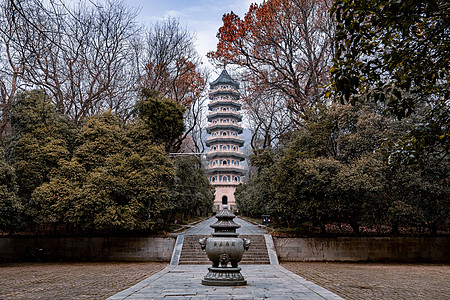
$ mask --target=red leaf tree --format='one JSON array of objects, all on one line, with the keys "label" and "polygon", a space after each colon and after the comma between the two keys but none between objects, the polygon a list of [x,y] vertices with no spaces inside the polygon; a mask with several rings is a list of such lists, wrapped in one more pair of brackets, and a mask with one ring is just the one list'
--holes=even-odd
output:
[{"label": "red leaf tree", "polygon": [[253,3],[243,19],[231,12],[223,16],[223,25],[219,30],[217,36],[219,40],[216,51],[208,52],[208,57],[218,64],[232,64],[240,66],[244,70],[245,78],[248,82],[248,93],[244,100],[249,104],[263,91],[270,94],[275,92],[284,96],[286,104],[299,124],[308,106],[320,99],[322,91],[321,87],[328,82],[332,53],[330,46],[334,30],[334,25],[329,13],[330,0],[269,0],[259,5]]}]

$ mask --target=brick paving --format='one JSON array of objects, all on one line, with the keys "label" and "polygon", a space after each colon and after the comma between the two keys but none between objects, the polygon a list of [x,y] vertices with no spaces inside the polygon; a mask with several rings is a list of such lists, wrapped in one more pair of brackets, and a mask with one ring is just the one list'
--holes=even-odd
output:
[{"label": "brick paving", "polygon": [[450,299],[450,264],[405,264],[353,263],[318,263],[320,262],[306,263],[282,263],[283,267],[303,277],[307,280],[311,281],[337,294],[345,299]]},{"label": "brick paving", "polygon": [[104,299],[116,293],[129,287],[163,269],[167,266],[167,263],[147,262],[145,263],[30,263],[0,264],[0,299],[100,299]]}]

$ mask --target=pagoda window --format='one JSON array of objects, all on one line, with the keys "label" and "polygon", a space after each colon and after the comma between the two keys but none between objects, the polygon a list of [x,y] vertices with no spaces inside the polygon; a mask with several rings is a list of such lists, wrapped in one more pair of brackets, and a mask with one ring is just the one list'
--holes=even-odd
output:
[{"label": "pagoda window", "polygon": [[227,165],[227,161],[225,159],[222,163],[222,165],[226,166]]},{"label": "pagoda window", "polygon": [[212,182],[215,182],[216,180],[215,176],[214,178],[213,176],[211,179]]}]

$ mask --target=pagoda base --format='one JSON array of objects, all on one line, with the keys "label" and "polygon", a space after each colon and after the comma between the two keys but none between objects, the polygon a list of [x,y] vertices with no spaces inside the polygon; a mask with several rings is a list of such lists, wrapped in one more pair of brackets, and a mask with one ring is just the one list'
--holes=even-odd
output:
[{"label": "pagoda base", "polygon": [[242,286],[247,284],[247,282],[244,278],[240,272],[241,268],[237,267],[233,268],[234,267],[211,267],[207,269],[210,270],[209,271],[202,281],[202,285],[213,286]]}]

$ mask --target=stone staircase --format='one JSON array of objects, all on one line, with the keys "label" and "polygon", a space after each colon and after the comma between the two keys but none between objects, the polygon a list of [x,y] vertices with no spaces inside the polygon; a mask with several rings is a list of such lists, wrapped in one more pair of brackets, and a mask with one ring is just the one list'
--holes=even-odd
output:
[{"label": "stone staircase", "polygon": [[[211,237],[211,235],[186,235],[183,244],[179,261],[179,264],[211,264],[211,263],[207,256],[205,251],[201,249],[200,245],[198,241],[200,238],[207,237]],[[244,252],[243,257],[240,264],[270,264],[270,262],[266,245],[264,235],[239,235],[240,238],[246,238],[251,240],[251,244],[249,250]]]}]

